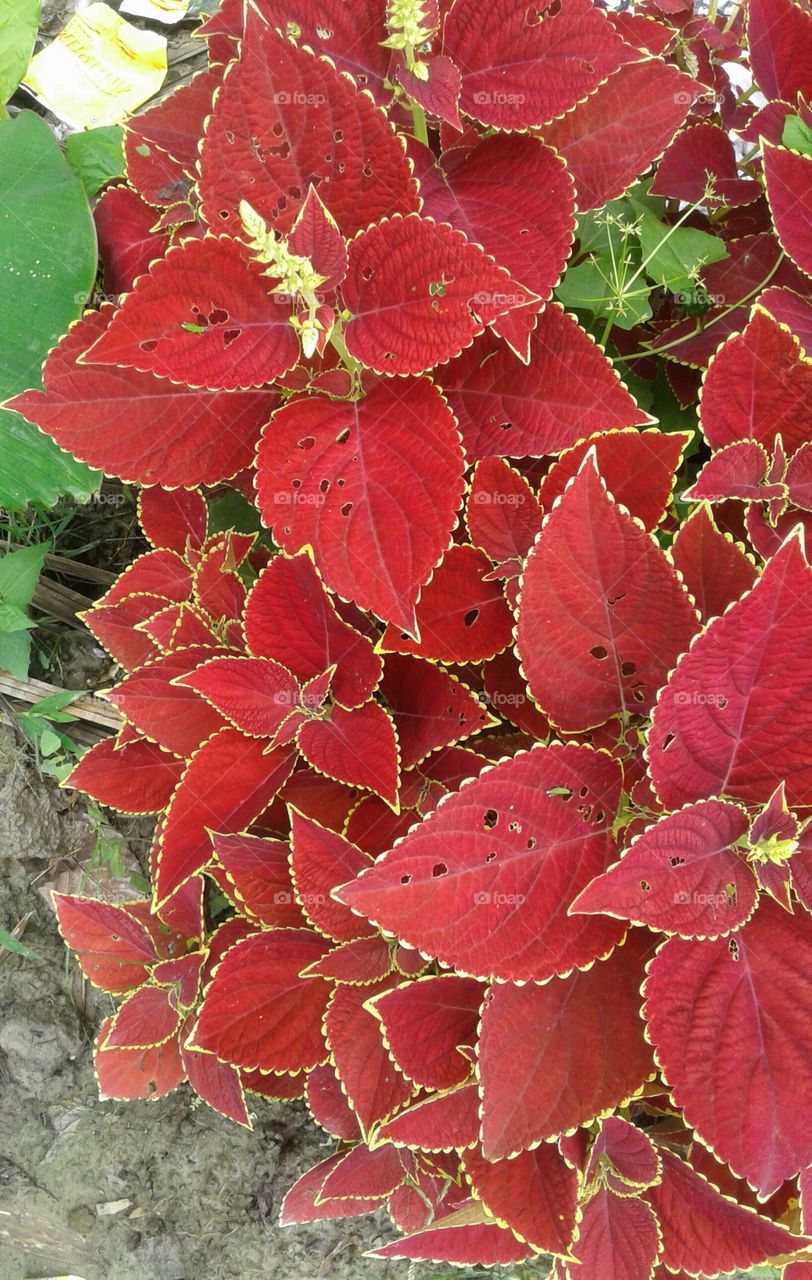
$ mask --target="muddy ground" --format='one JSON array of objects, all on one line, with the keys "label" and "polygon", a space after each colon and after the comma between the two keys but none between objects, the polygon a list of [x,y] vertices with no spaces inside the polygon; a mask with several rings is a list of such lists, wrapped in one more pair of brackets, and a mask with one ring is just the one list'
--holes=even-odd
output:
[{"label": "muddy ground", "polygon": [[110,1001],[85,985],[65,953],[40,889],[85,860],[93,834],[77,801],[36,777],[28,752],[12,729],[0,724],[0,926],[10,930],[30,913],[23,939],[38,961],[0,952],[0,1236],[27,1242],[25,1248],[0,1243],[0,1280],[70,1275],[89,1280],[279,1280],[406,1278],[407,1264],[385,1264],[362,1257],[364,1251],[392,1236],[383,1217],[281,1230],[276,1224],[281,1198],[296,1177],[330,1150],[300,1104],[270,1104],[256,1098],[256,1128],[249,1134],[203,1106],[194,1107],[188,1087],[157,1103],[115,1104],[98,1100],[90,1053],[93,1034]]}]

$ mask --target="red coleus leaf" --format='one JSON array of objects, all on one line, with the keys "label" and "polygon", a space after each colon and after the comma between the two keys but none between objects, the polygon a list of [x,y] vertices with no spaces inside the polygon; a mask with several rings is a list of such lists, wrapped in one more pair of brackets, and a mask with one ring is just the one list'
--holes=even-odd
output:
[{"label": "red coleus leaf", "polygon": [[[673,198],[692,204],[735,206],[752,202],[762,193],[761,185],[753,178],[739,178],[734,145],[724,129],[708,121],[692,123],[677,136],[662,159],[650,189],[652,194]],[[710,199],[704,196],[710,179],[713,185]]]},{"label": "red coleus leaf", "polygon": [[87,313],[51,353],[43,369],[44,391],[27,391],[13,398],[13,407],[81,459],[127,481],[187,487],[216,483],[250,464],[261,427],[268,418],[276,400],[268,391],[257,390],[232,393],[194,390],[136,370],[77,364],[79,360],[106,330],[114,312],[107,305],[99,313]]},{"label": "red coleus leaf", "polygon": [[374,382],[367,396],[354,403],[337,403],[323,396],[296,399],[277,412],[259,447],[257,479],[260,509],[277,542],[291,554],[308,545],[327,587],[399,626],[414,630],[414,607],[418,592],[447,547],[463,491],[461,446],[454,418],[437,389],[427,379],[410,383]]},{"label": "red coleus leaf", "polygon": [[179,1018],[177,1007],[169,991],[162,987],[144,986],[134,992],[119,1007],[102,1044],[104,1048],[135,1049],[152,1048],[163,1044],[178,1032]]},{"label": "red coleus leaf", "polygon": [[238,832],[260,815],[292,771],[296,755],[289,747],[278,747],[268,754],[264,741],[247,738],[236,729],[226,728],[211,737],[191,759],[164,818],[159,835],[159,855],[154,889],[156,902],[163,903],[193,874],[201,870],[211,858],[210,832]]},{"label": "red coleus leaf", "polygon": [[472,460],[494,455],[510,457],[541,456],[569,447],[596,431],[645,423],[646,418],[619,380],[601,350],[558,304],[550,304],[544,311],[531,338],[529,365],[523,365],[508,348],[488,335],[439,374],[449,402],[459,420],[467,453]]},{"label": "red coleus leaf", "polygon": [[785,778],[789,804],[809,805],[812,794],[812,760],[809,755],[809,676],[808,647],[812,630],[812,575],[798,537],[790,537],[769,563],[752,591],[711,624],[678,664],[655,709],[648,746],[649,770],[657,792],[668,808],[722,793],[752,802],[767,802],[779,778]]},{"label": "red coleus leaf", "polygon": [[[812,271],[812,234],[809,229],[812,215],[812,159],[804,155],[764,143],[764,169],[768,198],[777,236],[783,248],[797,265],[808,274]],[[812,30],[812,20],[804,13],[804,20]],[[794,3],[791,8],[801,12]],[[812,82],[812,64],[809,77]]]},{"label": "red coleus leaf", "polygon": [[138,668],[109,693],[109,700],[132,726],[165,749],[187,758],[205,741],[225,725],[224,717],[192,687],[180,683],[201,664],[205,663],[222,650],[193,646],[168,653]]},{"label": "red coleus leaf", "polygon": [[453,676],[434,664],[406,655],[389,653],[386,657],[381,693],[392,716],[398,737],[402,768],[409,769],[422,762],[431,752],[462,740],[474,733],[495,723],[482,700]]},{"label": "red coleus leaf", "polygon": [[542,136],[565,159],[576,186],[579,211],[597,208],[620,195],[663,151],[685,120],[701,87],[695,80],[657,59],[646,59],[621,66],[571,111],[543,126]]},{"label": "red coleus leaf", "polygon": [[347,784],[371,790],[392,805],[396,806],[400,777],[400,759],[395,726],[389,713],[373,700],[362,707],[349,711],[339,706],[333,706],[326,718],[306,719],[297,731],[296,742],[302,754],[317,771]]},{"label": "red coleus leaf", "polygon": [[771,466],[769,455],[763,445],[752,440],[743,440],[725,446],[718,450],[700,472],[695,482],[684,496],[687,501],[718,501],[732,498],[744,501],[766,501],[772,499],[783,500],[786,490],[781,483],[770,482]]},{"label": "red coleus leaf", "polygon": [[799,507],[806,511],[812,511],[812,445],[808,444],[801,447],[793,456],[788,463],[784,479],[788,490],[789,501],[795,506]]},{"label": "red coleus leaf", "polygon": [[149,968],[158,958],[153,939],[143,925],[123,907],[93,899],[53,893],[53,901],[60,932],[68,947],[75,951],[83,972],[94,985],[115,994],[129,991],[141,986],[149,977]]},{"label": "red coleus leaf", "polygon": [[[224,71],[223,66],[213,65],[204,70],[163,98],[160,102],[128,120],[126,128],[125,145],[130,181],[138,188],[137,174],[134,182],[132,169],[139,159],[146,158],[144,152],[156,149],[170,156],[191,179],[195,176],[200,138],[206,117],[211,113],[213,95],[222,82]],[[162,204],[169,200],[171,193],[142,191],[143,198]]]},{"label": "red coleus leaf", "polygon": [[331,896],[332,890],[353,878],[371,862],[369,856],[358,849],[347,839],[295,810],[291,810],[291,843],[290,864],[297,897],[311,923],[321,932],[339,942],[349,941],[369,933],[367,926]]},{"label": "red coleus leaf", "polygon": [[151,595],[160,596],[166,601],[185,602],[189,595],[192,583],[192,575],[189,567],[178,554],[170,550],[154,550],[140,556],[127,567],[98,603],[102,605],[114,604],[135,595]]},{"label": "red coleus leaf", "polygon": [[157,813],[167,805],[184,769],[183,761],[154,743],[142,740],[120,745],[113,739],[106,739],[90,749],[76,766],[67,780],[68,785],[81,790],[100,803],[124,813]]},{"label": "red coleus leaf", "polygon": [[572,1280],[630,1280],[647,1280],[652,1275],[661,1247],[657,1219],[649,1206],[637,1198],[617,1195],[606,1188],[600,1188],[584,1205],[572,1251],[576,1263],[562,1265],[564,1276]]},{"label": "red coleus leaf", "polygon": [[744,331],[729,338],[711,361],[704,382],[701,405],[701,428],[713,450],[738,440],[753,440],[764,444],[771,453],[780,433],[787,452],[791,453],[812,438],[812,370],[796,338],[765,312],[757,309]]},{"label": "red coleus leaf", "polygon": [[[502,762],[450,797],[374,866],[337,893],[339,899],[415,948],[471,975],[515,981],[542,981],[607,954],[623,935],[616,922],[580,919],[566,914],[567,906],[593,876],[604,870],[611,853],[611,812],[600,792],[615,775],[610,760],[581,747],[539,748]],[[573,806],[573,791],[586,787],[592,809],[591,823]]]},{"label": "red coleus leaf", "polygon": [[604,1114],[637,1090],[654,1068],[650,1049],[645,1041],[639,1011],[644,960],[652,949],[647,933],[636,931],[606,960],[587,971],[536,986],[494,985],[484,1005],[480,1035],[478,1069],[482,1102],[482,1141],[485,1158],[501,1160]]},{"label": "red coleus leaf", "polygon": [[471,147],[457,147],[444,153],[441,166],[420,179],[425,213],[439,222],[448,222],[478,244],[511,274],[512,279],[535,295],[541,302],[546,302],[558,282],[572,245],[574,230],[574,194],[572,180],[562,159],[537,139],[521,134],[494,134]]},{"label": "red coleus leaf", "polygon": [[289,298],[271,294],[274,282],[268,279],[263,266],[237,241],[225,236],[208,236],[203,239],[186,239],[142,275],[102,336],[82,358],[82,363],[125,366],[193,387],[225,392],[261,387],[291,370],[299,358],[301,344],[290,322],[292,312]]},{"label": "red coleus leaf", "polygon": [[348,257],[346,244],[332,216],[326,208],[315,187],[311,185],[288,240],[288,248],[291,253],[308,259],[316,273],[324,279],[320,288],[326,291],[333,289],[342,282],[346,274]]},{"label": "red coleus leaf", "polygon": [[203,215],[210,226],[241,234],[239,206],[249,190],[251,207],[274,229],[287,234],[306,196],[311,181],[318,176],[318,192],[346,238],[383,216],[418,208],[416,185],[401,142],[383,112],[326,61],[295,45],[268,25],[252,10],[248,10],[240,57],[227,74],[201,148],[199,186]]},{"label": "red coleus leaf", "polygon": [[[243,1069],[239,1073],[240,1080],[244,1088],[253,1094],[275,1101],[297,1100],[303,1098],[307,1080],[310,1073],[304,1071],[289,1075],[271,1072],[263,1072],[259,1070],[247,1071]],[[217,1062],[208,1054],[209,1061]],[[198,1057],[206,1057],[198,1053]]]},{"label": "red coleus leaf", "polygon": [[[600,1130],[592,1146],[584,1179],[589,1184],[595,1176],[602,1177],[610,1190],[620,1195],[628,1195],[631,1188],[647,1188],[659,1182],[661,1171],[661,1161],[652,1141],[638,1128],[617,1116],[610,1116],[601,1122]],[[612,1168],[605,1168],[608,1162]]]},{"label": "red coleus leaf", "polygon": [[660,819],[636,838],[621,860],[590,884],[573,905],[572,911],[603,912],[667,933],[676,933],[688,937],[718,937],[740,927],[755,910],[758,893],[753,873],[737,848],[749,828],[747,813],[739,806],[718,800],[705,800]]},{"label": "red coleus leaf", "polygon": [[577,474],[586,455],[593,447],[598,470],[614,500],[623,505],[651,531],[659,524],[669,503],[675,474],[680,465],[682,453],[692,437],[687,433],[626,429],[605,432],[591,436],[563,452],[542,480],[538,493],[538,501],[544,511],[549,511],[566,488],[569,481]]},{"label": "red coleus leaf", "polygon": [[812,1099],[810,1027],[812,1023],[809,985],[804,975],[812,959],[812,921],[804,912],[791,916],[766,897],[753,918],[734,937],[708,942],[670,938],[652,963],[645,989],[647,1029],[676,1103],[702,1140],[738,1175],[744,1177],[765,1197],[812,1162],[812,1130],[808,1113]]},{"label": "red coleus leaf", "polygon": [[381,1125],[375,1132],[375,1140],[385,1140],[423,1152],[438,1152],[460,1150],[472,1147],[477,1143],[479,1130],[478,1096],[476,1084],[465,1084],[454,1089],[432,1095],[399,1112],[394,1118]]},{"label": "red coleus leaf", "polygon": [[812,97],[812,19],[805,9],[789,0],[754,0],[747,8],[747,32],[752,70],[758,85],[767,99],[781,99],[793,103],[799,94],[805,101]]},{"label": "red coleus leaf", "polygon": [[812,350],[812,304],[804,298],[800,297],[792,288],[770,287],[759,296],[759,306],[768,312],[780,323],[792,329],[807,354]]},{"label": "red coleus leaf", "polygon": [[337,1075],[365,1134],[377,1122],[388,1117],[410,1099],[415,1090],[394,1067],[382,1042],[378,1020],[364,1006],[368,1000],[392,985],[393,979],[385,978],[373,984],[359,987],[344,984],[335,988],[325,1019],[325,1034]]},{"label": "red coleus leaf", "polygon": [[109,1048],[104,1044],[112,1019],[105,1019],[99,1032],[94,1058],[101,1099],[138,1100],[154,1100],[171,1092],[183,1081],[185,1074],[176,1036],[159,1045],[144,1049]]},{"label": "red coleus leaf", "polygon": [[169,247],[169,237],[163,232],[156,230],[157,210],[126,186],[110,187],[100,196],[93,213],[99,245],[99,255],[102,263],[104,287],[109,295],[119,295],[131,289],[136,279],[147,269],[153,260],[162,256]]},{"label": "red coleus leaf", "polygon": [[382,374],[419,374],[460,354],[484,328],[506,312],[533,300],[531,293],[461,231],[426,217],[413,216],[385,220],[360,233],[350,244],[348,271],[342,289],[345,302],[353,316],[346,329],[347,350],[363,365]]},{"label": "red coleus leaf", "polygon": [[290,559],[278,555],[262,573],[248,598],[244,619],[246,643],[253,654],[276,660],[304,682],[331,667],[336,667],[330,688],[333,698],[342,705],[350,708],[364,704],[377,687],[382,667],[381,659],[375,655],[371,642],[339,618],[309,558],[303,554]]},{"label": "red coleus leaf", "polygon": [[400,1258],[436,1260],[441,1257],[454,1265],[466,1266],[473,1264],[485,1266],[505,1265],[526,1260],[533,1252],[512,1233],[487,1215],[480,1204],[472,1199],[428,1227],[392,1243],[371,1251],[371,1256],[382,1258]]},{"label": "red coleus leaf", "polygon": [[160,649],[147,633],[135,629],[168,607],[166,599],[152,594],[138,593],[112,605],[98,605],[82,614],[82,619],[90,631],[115,660],[126,670],[132,670],[160,656]]},{"label": "red coleus leaf", "polygon": [[280,1214],[280,1224],[284,1226],[324,1220],[351,1217],[372,1211],[380,1206],[381,1198],[358,1198],[336,1199],[323,1202],[319,1200],[319,1193],[327,1177],[342,1162],[345,1153],[340,1152],[322,1161],[300,1177],[285,1195]]},{"label": "red coleus leaf", "polygon": [[484,550],[497,567],[504,566],[505,577],[517,573],[541,526],[541,510],[528,481],[502,458],[490,457],[479,462],[474,469],[466,510],[466,522],[471,542]]},{"label": "red coleus leaf", "polygon": [[484,0],[465,0],[452,8],[445,21],[443,49],[463,71],[461,106],[464,113],[486,125],[509,130],[539,125],[569,110],[598,87],[603,80],[636,53],[622,41],[601,11],[588,0],[564,0],[552,11],[528,10],[522,0],[509,0],[495,15]]},{"label": "red coleus leaf", "polygon": [[[237,569],[242,559],[237,541],[246,535],[227,535],[208,545],[195,570],[194,583],[194,593],[197,604],[213,619],[239,620],[244,610],[246,591]],[[226,628],[226,637],[233,635],[232,629]],[[248,544],[254,539],[249,535]]]},{"label": "red coleus leaf", "polygon": [[223,656],[204,661],[189,673],[176,678],[175,687],[189,688],[200,694],[238,729],[250,736],[273,738],[298,707],[300,694],[298,682],[285,667],[271,659],[236,656]]},{"label": "red coleus leaf", "polygon": [[399,1152],[393,1145],[386,1145],[371,1149],[362,1142],[343,1155],[342,1160],[328,1175],[319,1191],[318,1198],[320,1203],[333,1199],[379,1197],[388,1196],[404,1179],[404,1166]]},{"label": "red coleus leaf", "polygon": [[199,492],[192,490],[165,489],[156,487],[141,490],[138,497],[138,516],[144,535],[154,548],[171,550],[183,557],[202,548],[206,536],[208,513],[206,502]]},{"label": "red coleus leaf", "polygon": [[193,952],[174,959],[162,960],[152,968],[152,977],[159,985],[173,987],[179,1004],[189,1008],[195,1004],[199,988],[202,967],[205,957],[205,952]]},{"label": "red coleus leaf", "polygon": [[308,973],[320,976],[335,982],[358,986],[368,986],[383,978],[392,971],[392,959],[388,944],[382,937],[375,935],[346,942],[328,952],[325,957],[308,968]]},{"label": "red coleus leaf", "polygon": [[307,1078],[306,1101],[314,1120],[333,1137],[346,1141],[355,1141],[361,1137],[361,1131],[356,1117],[348,1103],[332,1064],[325,1064],[314,1069]]},{"label": "red coleus leaf", "polygon": [[666,1148],[660,1148],[662,1167],[662,1182],[646,1191],[645,1196],[657,1215],[662,1235],[663,1250],[662,1261],[672,1270],[683,1269],[695,1275],[701,1266],[704,1273],[727,1272],[756,1265],[776,1256],[792,1252],[804,1243],[785,1228],[720,1194],[708,1181]]},{"label": "red coleus leaf", "polygon": [[698,629],[698,620],[687,592],[655,540],[620,507],[613,502],[595,466],[594,456],[589,455],[546,522],[524,570],[517,634],[518,651],[531,692],[550,719],[566,732],[583,730],[605,721],[618,712],[640,714],[649,710],[667,674]]},{"label": "red coleus leaf", "polygon": [[490,577],[492,566],[488,556],[480,548],[465,544],[452,546],[421,593],[416,612],[418,640],[390,624],[381,641],[383,649],[405,652],[445,663],[476,663],[492,657],[506,648],[512,639],[513,618],[505,600],[501,584]]},{"label": "red coleus leaf", "polygon": [[295,895],[289,869],[289,845],[285,842],[244,833],[233,835],[216,834],[211,837],[217,859],[227,878],[228,884],[222,887],[243,915],[269,927],[296,927],[305,925],[306,921]]},{"label": "red coleus leaf", "polygon": [[672,560],[694,601],[703,622],[719,616],[735,601],[753,586],[758,576],[755,564],[730,534],[719,531],[707,507],[701,505],[680,528],[671,549]]},{"label": "red coleus leaf", "polygon": [[221,1062],[212,1055],[187,1049],[186,1041],[194,1035],[197,1020],[196,1016],[189,1019],[181,1032],[180,1051],[183,1067],[190,1084],[199,1098],[219,1113],[250,1130],[251,1126],[239,1071],[229,1064]]},{"label": "red coleus leaf", "polygon": [[396,79],[411,99],[420,105],[429,114],[449,123],[456,130],[462,130],[458,106],[462,82],[461,72],[454,62],[443,54],[429,58],[421,63],[421,78],[403,64],[396,69]]},{"label": "red coleus leaf", "polygon": [[471,1072],[471,1060],[458,1052],[458,1046],[472,1046],[476,1043],[479,1012],[484,990],[479,982],[456,975],[440,975],[402,984],[374,999],[370,1007],[380,1022],[384,1041],[396,1064],[407,1078],[425,1087],[438,1090],[448,1089],[466,1080]]},{"label": "red coleus leaf", "polygon": [[247,938],[226,952],[205,994],[197,1026],[189,1047],[214,1054],[219,1059],[244,1068],[288,1073],[311,1069],[326,1060],[327,1051],[322,1032],[322,1022],[330,995],[330,985],[319,978],[300,978],[301,970],[327,952],[328,943],[316,933],[303,929],[276,929]]},{"label": "red coleus leaf", "polygon": [[481,696],[484,703],[500,716],[536,740],[546,740],[550,734],[550,726],[546,719],[537,709],[529,693],[516,656],[511,648],[484,665],[483,671],[485,690]]},{"label": "red coleus leaf", "polygon": [[542,1144],[534,1150],[523,1152],[511,1160],[486,1161],[477,1151],[468,1151],[463,1158],[463,1167],[477,1198],[492,1216],[535,1249],[554,1254],[566,1254],[575,1228],[578,1197],[578,1175],[563,1159],[554,1145]]}]

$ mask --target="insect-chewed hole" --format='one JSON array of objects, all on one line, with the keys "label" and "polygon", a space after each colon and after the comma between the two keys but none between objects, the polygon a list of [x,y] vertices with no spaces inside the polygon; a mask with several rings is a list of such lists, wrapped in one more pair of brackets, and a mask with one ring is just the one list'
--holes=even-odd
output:
[{"label": "insect-chewed hole", "polygon": [[340,510],[342,516],[346,518],[349,517],[353,507],[353,502],[347,502],[341,506]]},{"label": "insect-chewed hole", "polygon": [[153,352],[157,347],[158,344],[156,339],[151,339],[140,342],[141,349],[147,353]]},{"label": "insect-chewed hole", "polygon": [[643,703],[645,696],[643,689],[637,686],[632,692],[632,696],[635,701],[639,703]]},{"label": "insect-chewed hole", "polygon": [[662,745],[660,749],[664,752],[668,750],[671,746],[675,740],[675,735],[669,732],[663,741]]},{"label": "insect-chewed hole", "polygon": [[735,938],[730,938],[728,942],[728,949],[732,959],[736,962],[738,962],[740,957],[740,949],[739,944]]},{"label": "insect-chewed hole", "polygon": [[685,864],[685,859],[679,855],[672,855],[669,860],[671,867],[677,867]]},{"label": "insect-chewed hole", "polygon": [[490,851],[486,856],[485,860],[486,864],[492,862],[496,859],[497,855],[496,851]]},{"label": "insect-chewed hole", "polygon": [[411,883],[412,878],[410,873],[405,873],[401,878],[401,885],[407,885]]},{"label": "insect-chewed hole", "polygon": [[342,142],[344,139],[344,132],[340,129],[336,129],[333,133],[333,140],[338,143]]},{"label": "insect-chewed hole", "polygon": [[432,878],[440,878],[448,873],[448,868],[446,864],[438,861],[432,868]]},{"label": "insect-chewed hole", "polygon": [[483,816],[483,824],[486,829],[493,829],[497,824],[499,815],[497,811],[493,809],[488,809]]},{"label": "insect-chewed hole", "polygon": [[466,612],[463,618],[463,623],[465,627],[470,627],[475,624],[479,616],[479,609],[475,608]]},{"label": "insect-chewed hole", "polygon": [[291,487],[295,489],[301,488],[302,484],[302,480],[299,478],[294,478],[291,482]]},{"label": "insect-chewed hole", "polygon": [[319,486],[320,492],[325,494],[329,491],[330,487],[330,483],[329,479],[325,478],[320,481]]},{"label": "insect-chewed hole", "polygon": [[585,785],[580,788],[579,795],[582,798],[586,798],[589,793],[589,789],[587,785]]},{"label": "insect-chewed hole", "polygon": [[634,675],[637,669],[635,663],[630,661],[624,661],[621,665],[621,674],[628,677]]},{"label": "insect-chewed hole", "polygon": [[603,645],[594,645],[589,651],[591,656],[598,660],[605,660],[608,656],[608,650]]},{"label": "insect-chewed hole", "polygon": [[272,126],[271,131],[275,137],[281,137],[284,131],[282,123],[277,120]]},{"label": "insect-chewed hole", "polygon": [[316,442],[314,437],[310,436],[306,436],[301,438],[297,443],[297,448],[307,451],[313,448]]},{"label": "insect-chewed hole", "polygon": [[362,269],[361,275],[364,280],[367,281],[371,280],[374,275],[375,271],[374,267],[368,265]]},{"label": "insect-chewed hole", "polygon": [[362,175],[368,178],[372,176],[373,172],[372,166],[370,162],[366,161],[362,167]]},{"label": "insect-chewed hole", "polygon": [[648,893],[651,889],[651,885],[645,880],[641,880],[640,887],[642,891]]},{"label": "insect-chewed hole", "polygon": [[595,70],[594,64],[585,60],[581,62],[581,68],[584,73],[589,74],[593,74]]},{"label": "insect-chewed hole", "polygon": [[350,435],[350,428],[345,428],[336,436],[336,443],[342,445],[348,442]]},{"label": "insect-chewed hole", "polygon": [[227,348],[235,342],[240,336],[241,330],[237,328],[224,330],[223,337],[224,347]]}]

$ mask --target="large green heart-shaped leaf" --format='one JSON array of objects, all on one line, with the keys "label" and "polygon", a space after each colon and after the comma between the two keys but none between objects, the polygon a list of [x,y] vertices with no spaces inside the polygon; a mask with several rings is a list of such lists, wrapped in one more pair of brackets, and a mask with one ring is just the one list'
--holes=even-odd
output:
[{"label": "large green heart-shaped leaf", "polygon": [[40,0],[1,0],[0,5],[0,103],[5,104],[16,89],[26,70],[32,54],[40,16]]},{"label": "large green heart-shaped leaf", "polygon": [[[0,242],[5,246],[0,271],[0,313],[4,317],[0,345],[0,400],[41,383],[41,365],[48,351],[80,315],[94,284],[97,261],[96,236],[84,188],[68,165],[47,123],[32,112],[23,112],[12,120],[0,121]],[[98,487],[99,474],[58,448],[54,442],[16,413],[0,409],[0,505],[17,510],[32,502],[51,505],[66,492],[84,500]]]}]

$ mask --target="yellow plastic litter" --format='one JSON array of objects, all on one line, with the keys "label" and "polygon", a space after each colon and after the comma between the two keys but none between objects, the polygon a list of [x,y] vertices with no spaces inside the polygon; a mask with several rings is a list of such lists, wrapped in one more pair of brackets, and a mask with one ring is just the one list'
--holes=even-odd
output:
[{"label": "yellow plastic litter", "polygon": [[124,0],[121,6],[121,12],[127,14],[161,22],[168,25],[177,23],[185,16],[191,0]]},{"label": "yellow plastic litter", "polygon": [[94,3],[71,19],[55,40],[32,59],[23,83],[46,107],[74,129],[82,129],[118,123],[160,90],[167,71],[167,41],[163,35],[134,28],[105,3]]}]

